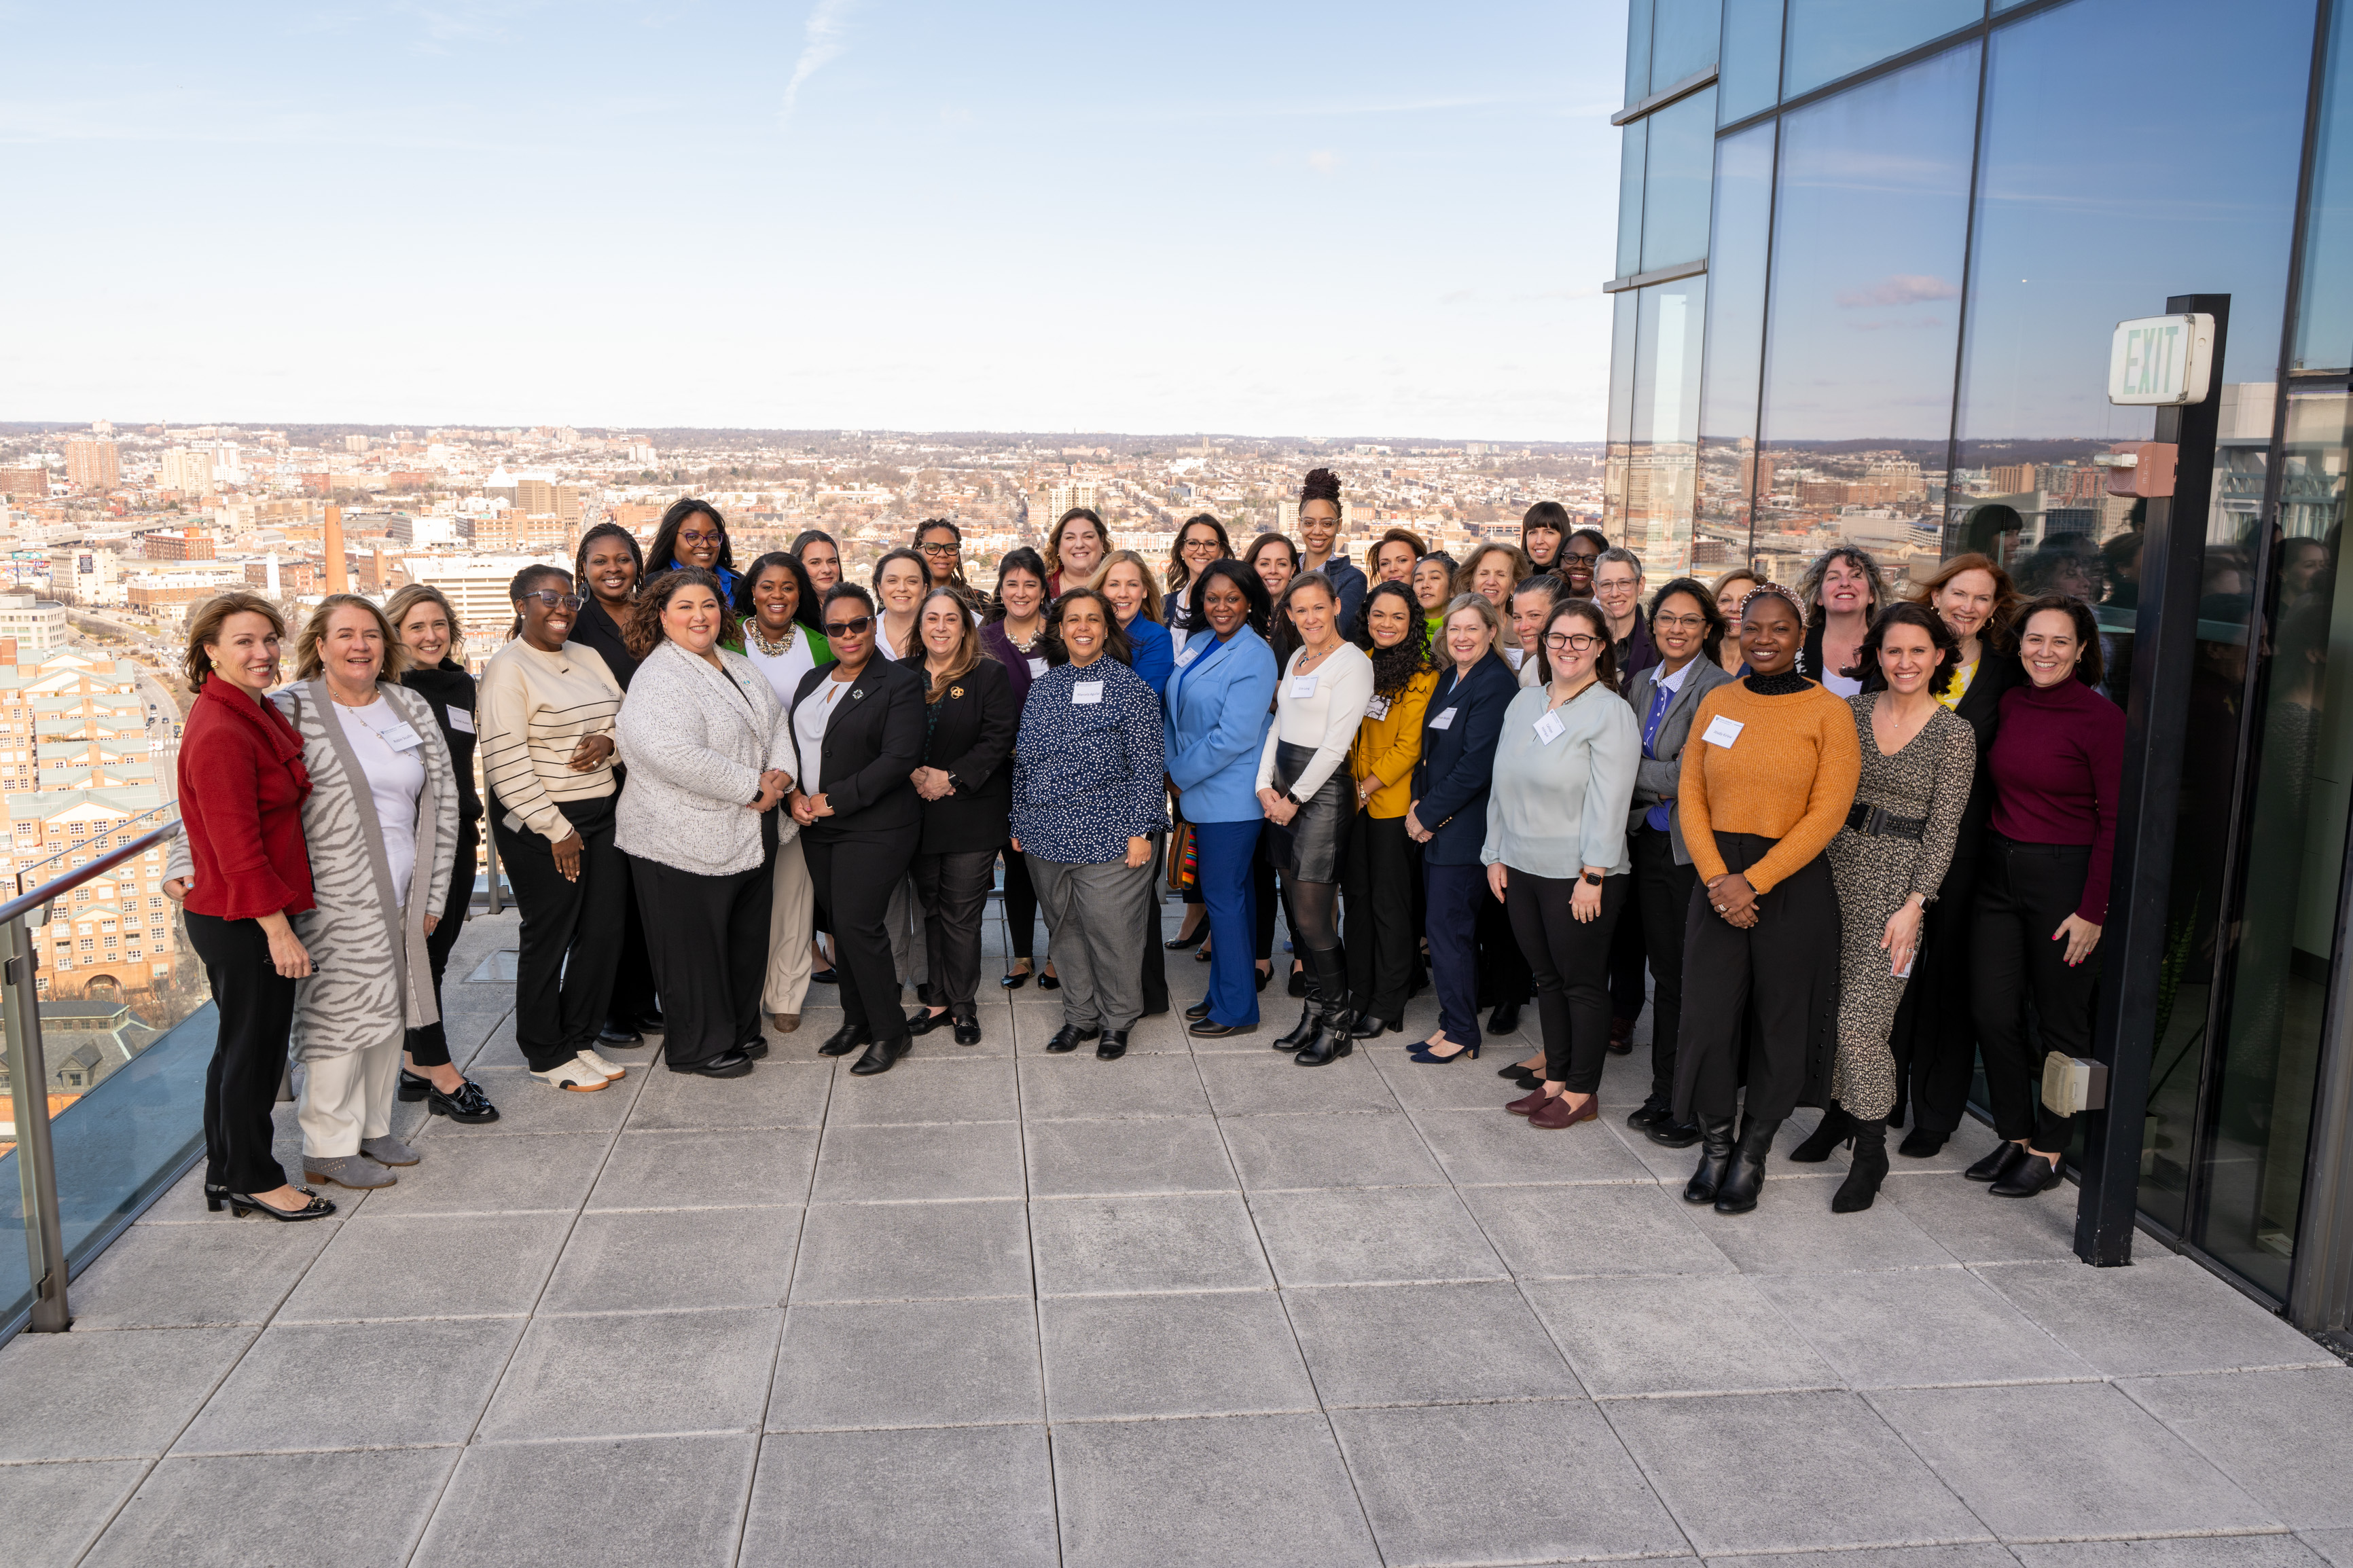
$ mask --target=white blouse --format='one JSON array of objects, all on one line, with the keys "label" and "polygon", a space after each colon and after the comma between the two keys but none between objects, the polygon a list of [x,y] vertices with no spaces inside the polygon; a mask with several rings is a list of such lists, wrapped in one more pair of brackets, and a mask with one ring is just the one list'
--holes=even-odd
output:
[{"label": "white blouse", "polygon": [[375,701],[358,709],[337,703],[333,707],[366,778],[383,837],[396,901],[403,908],[416,863],[416,818],[427,775],[419,739],[404,749],[395,747],[385,736],[404,727],[407,721],[380,696]]},{"label": "white blouse", "polygon": [[782,654],[771,656],[761,652],[752,634],[747,631],[744,637],[744,655],[765,679],[780,702],[789,711],[802,678],[816,666],[807,627],[795,624],[790,640]]},{"label": "white blouse", "polygon": [[821,792],[821,745],[831,717],[853,681],[828,679],[819,683],[792,714],[798,766],[795,774],[797,787],[805,795]]},{"label": "white blouse", "polygon": [[1354,644],[1343,643],[1310,674],[1294,673],[1307,653],[1303,647],[1293,655],[1277,689],[1275,722],[1269,728],[1258,771],[1257,788],[1272,787],[1279,742],[1314,747],[1316,753],[1289,788],[1300,799],[1310,797],[1345,760],[1375,692],[1374,669],[1369,657]]}]

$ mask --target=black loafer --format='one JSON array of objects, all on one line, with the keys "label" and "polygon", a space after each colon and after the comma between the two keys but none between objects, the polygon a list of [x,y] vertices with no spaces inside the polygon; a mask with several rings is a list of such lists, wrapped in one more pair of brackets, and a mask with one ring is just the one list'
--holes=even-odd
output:
[{"label": "black loafer", "polygon": [[[431,1080],[403,1067],[398,1073],[396,1091],[397,1100],[404,1102],[414,1102],[425,1100],[432,1089]],[[225,1194],[227,1189],[224,1186],[218,1190]]]},{"label": "black loafer", "polygon": [[636,1046],[642,1043],[642,1036],[638,1031],[620,1021],[607,1021],[598,1032],[597,1040],[598,1044],[623,1047]]},{"label": "black loafer", "polygon": [[819,1054],[828,1057],[840,1057],[873,1042],[870,1031],[845,1025],[818,1047]]},{"label": "black loafer", "polygon": [[1645,1134],[1651,1142],[1664,1147],[1674,1149],[1687,1148],[1699,1142],[1703,1134],[1702,1130],[1696,1122],[1675,1122],[1670,1118],[1656,1122],[1644,1129]]},{"label": "black loafer", "polygon": [[1188,1021],[1198,1021],[1209,1016],[1210,1005],[1207,999],[1203,1001],[1185,1009],[1184,1016]]},{"label": "black loafer", "polygon": [[2002,1180],[2012,1163],[2027,1158],[2023,1145],[2005,1140],[1986,1155],[1964,1170],[1963,1176],[1969,1181],[1991,1183]]},{"label": "black loafer", "polygon": [[926,1006],[906,1016],[907,1031],[913,1036],[922,1036],[939,1028],[949,1027],[955,1023],[952,1015],[946,1012],[933,1014]]},{"label": "black loafer", "polygon": [[1486,1032],[1492,1034],[1509,1034],[1517,1030],[1521,1005],[1516,1003],[1503,1003],[1495,1005],[1492,1011],[1486,1025]]},{"label": "black loafer", "polygon": [[1026,985],[1032,977],[1029,972],[1011,972],[1004,974],[1000,980],[1000,986],[1008,990],[1018,989]]},{"label": "black loafer", "polygon": [[2016,1162],[2008,1166],[1989,1190],[1994,1196],[2022,1197],[2039,1194],[2059,1185],[2063,1175],[2064,1155],[2049,1161],[2032,1153],[2023,1153]]},{"label": "black loafer", "polygon": [[1098,1037],[1101,1032],[1098,1028],[1081,1029],[1074,1026],[1065,1025],[1049,1040],[1044,1048],[1049,1053],[1060,1054],[1074,1051],[1079,1046]]},{"label": "black loafer", "polygon": [[981,1026],[976,1016],[956,1018],[954,1022],[952,1037],[957,1046],[970,1046],[979,1044],[983,1037]]},{"label": "black loafer", "polygon": [[1124,1057],[1128,1047],[1129,1029],[1105,1030],[1100,1038],[1095,1054],[1102,1060],[1116,1060]]},{"label": "black loafer", "polygon": [[1388,1032],[1402,1032],[1401,1020],[1384,1020],[1366,1013],[1360,1016],[1351,1032],[1351,1037],[1356,1039],[1375,1039]]},{"label": "black loafer", "polygon": [[1190,1026],[1188,1032],[1191,1037],[1204,1038],[1219,1038],[1256,1033],[1260,1026],[1256,1024],[1221,1024],[1205,1016]]},{"label": "black loafer", "polygon": [[1626,1118],[1625,1125],[1640,1130],[1646,1130],[1651,1127],[1672,1120],[1672,1111],[1670,1107],[1653,1099],[1648,1099]]},{"label": "black loafer", "polygon": [[753,1061],[741,1048],[734,1048],[702,1061],[685,1064],[670,1063],[669,1070],[675,1073],[689,1074],[717,1079],[733,1079],[748,1075],[753,1069]]},{"label": "black loafer", "polygon": [[755,1061],[765,1058],[769,1054],[770,1045],[764,1036],[756,1036],[740,1043],[738,1047],[747,1058]]},{"label": "black loafer", "polygon": [[1288,984],[1288,993],[1291,996],[1303,998],[1307,995],[1308,985],[1306,973],[1304,967],[1296,967],[1292,970]]},{"label": "black loafer", "polygon": [[881,1041],[871,1044],[850,1070],[854,1076],[871,1076],[886,1072],[911,1049],[912,1040],[902,1037],[895,1041]]},{"label": "black loafer", "polygon": [[1256,989],[1261,992],[1264,991],[1271,980],[1272,973],[1271,968],[1257,971],[1256,981]]},{"label": "black loafer", "polygon": [[429,1115],[447,1117],[455,1123],[464,1125],[484,1124],[498,1121],[501,1115],[479,1086],[472,1079],[466,1079],[454,1093],[445,1094],[427,1083],[426,1101]]},{"label": "black loafer", "polygon": [[839,984],[839,975],[836,968],[828,967],[812,972],[810,978],[811,984],[833,985]]}]

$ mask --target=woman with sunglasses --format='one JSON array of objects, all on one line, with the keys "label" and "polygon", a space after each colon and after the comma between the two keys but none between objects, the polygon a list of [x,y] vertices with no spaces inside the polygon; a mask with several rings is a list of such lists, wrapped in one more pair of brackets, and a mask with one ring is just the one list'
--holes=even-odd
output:
[{"label": "woman with sunglasses", "polygon": [[659,573],[682,567],[695,567],[712,573],[723,586],[723,604],[733,599],[738,580],[725,523],[720,512],[706,500],[685,497],[672,504],[663,515],[651,546],[647,552],[643,574],[647,581]]},{"label": "woman with sunglasses", "polygon": [[625,1074],[595,1050],[607,1018],[623,934],[622,905],[630,898],[628,867],[614,841],[615,722],[623,690],[602,658],[566,640],[584,602],[561,567],[526,566],[510,584],[518,616],[511,639],[485,665],[478,697],[478,740],[494,842],[508,871],[521,915],[514,995],[517,1042],[533,1076],[557,1089],[593,1093]]}]

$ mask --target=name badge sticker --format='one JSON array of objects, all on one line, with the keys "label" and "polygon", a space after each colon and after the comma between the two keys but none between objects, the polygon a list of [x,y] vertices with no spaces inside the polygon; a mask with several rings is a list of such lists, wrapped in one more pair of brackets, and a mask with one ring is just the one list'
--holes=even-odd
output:
[{"label": "name badge sticker", "polygon": [[1434,731],[1444,731],[1450,729],[1455,716],[1456,709],[1451,706],[1429,721],[1429,728]]},{"label": "name badge sticker", "polygon": [[1180,666],[1187,665],[1198,658],[1200,650],[1198,647],[1187,647],[1178,656],[1176,662]]},{"label": "name badge sticker", "polygon": [[448,728],[459,733],[472,735],[477,733],[474,714],[470,710],[451,706],[448,710]]},{"label": "name badge sticker", "polygon": [[1102,700],[1104,683],[1100,679],[1076,682],[1071,689],[1071,700],[1073,705],[1090,705],[1099,703]]},{"label": "name badge sticker", "polygon": [[377,731],[381,739],[394,750],[405,752],[416,749],[422,745],[422,738],[413,727],[406,722],[402,722]]},{"label": "name badge sticker", "polygon": [[1027,660],[1029,670],[1033,679],[1041,678],[1047,673],[1050,667],[1047,659],[1041,657],[1031,656]]},{"label": "name badge sticker", "polygon": [[1720,714],[1713,719],[1702,736],[1707,743],[1728,749],[1732,747],[1745,727],[1743,722]]},{"label": "name badge sticker", "polygon": [[1293,678],[1290,695],[1295,700],[1303,700],[1314,696],[1320,677],[1314,673]]},{"label": "name badge sticker", "polygon": [[1540,744],[1548,744],[1565,732],[1565,724],[1556,711],[1548,710],[1534,723],[1534,731]]},{"label": "name badge sticker", "polygon": [[1390,710],[1391,701],[1388,698],[1377,695],[1368,700],[1366,707],[1366,717],[1377,721],[1386,720]]},{"label": "name badge sticker", "polygon": [[1504,653],[1513,669],[1516,671],[1521,668],[1526,656],[1526,649],[1506,647],[1500,650]]}]

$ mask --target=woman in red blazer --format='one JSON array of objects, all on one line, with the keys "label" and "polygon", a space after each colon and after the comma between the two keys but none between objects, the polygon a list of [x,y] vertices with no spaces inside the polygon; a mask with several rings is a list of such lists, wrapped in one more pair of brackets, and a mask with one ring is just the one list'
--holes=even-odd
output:
[{"label": "woman in red blazer", "polygon": [[184,731],[177,765],[178,794],[193,877],[167,882],[165,891],[183,903],[189,940],[204,962],[218,1015],[216,1047],[208,1071],[205,1113],[207,1208],[299,1221],[332,1215],[335,1205],[290,1184],[272,1152],[274,1101],[285,1066],[297,980],[311,973],[310,957],[288,918],[313,908],[312,885],[300,814],[311,786],[299,735],[262,694],[278,682],[283,621],[268,599],[232,590],[203,605],[191,620],[185,672],[196,696]]}]

